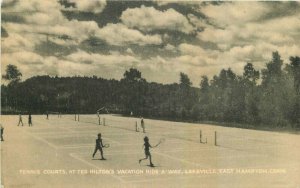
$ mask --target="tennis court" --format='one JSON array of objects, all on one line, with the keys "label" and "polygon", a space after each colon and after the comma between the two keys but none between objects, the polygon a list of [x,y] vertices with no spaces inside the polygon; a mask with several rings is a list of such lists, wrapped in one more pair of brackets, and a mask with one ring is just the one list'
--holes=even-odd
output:
[{"label": "tennis court", "polygon": [[[140,118],[123,117],[116,115],[101,115],[100,122],[96,114],[94,115],[79,115],[79,121],[75,121],[75,115],[50,115],[48,121],[45,115],[32,115],[33,127],[28,127],[27,116],[23,116],[24,127],[17,125],[19,116],[2,116],[1,121],[4,126],[4,137],[5,141],[1,143],[1,150],[2,186],[7,187],[256,187],[282,187],[300,187],[299,171],[300,167],[300,135],[291,134],[230,128],[203,124],[196,124],[144,119],[146,133],[141,133]],[[151,151],[154,168],[148,167],[150,161],[146,160],[139,164],[138,160],[144,158],[143,141],[144,136],[148,136],[152,146],[164,141]],[[95,158],[91,157],[95,147],[95,141],[98,133],[102,133],[103,144],[109,144],[110,148],[104,148],[104,157],[108,160],[100,160],[100,153],[96,154]]]}]

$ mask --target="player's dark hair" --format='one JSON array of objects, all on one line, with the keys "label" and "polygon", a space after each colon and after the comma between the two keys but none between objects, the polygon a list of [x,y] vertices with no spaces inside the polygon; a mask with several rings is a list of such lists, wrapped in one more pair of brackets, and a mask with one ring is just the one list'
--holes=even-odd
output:
[{"label": "player's dark hair", "polygon": [[149,140],[149,139],[146,135],[144,138],[144,142],[148,142]]},{"label": "player's dark hair", "polygon": [[101,133],[99,133],[98,136],[101,136]]}]

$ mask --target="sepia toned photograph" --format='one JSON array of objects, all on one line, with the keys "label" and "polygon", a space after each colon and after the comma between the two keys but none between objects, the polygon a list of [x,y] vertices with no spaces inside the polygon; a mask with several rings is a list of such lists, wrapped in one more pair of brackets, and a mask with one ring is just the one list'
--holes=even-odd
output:
[{"label": "sepia toned photograph", "polygon": [[161,188],[300,188],[300,1],[231,1],[117,0],[1,0],[1,104],[0,183],[2,188]]}]

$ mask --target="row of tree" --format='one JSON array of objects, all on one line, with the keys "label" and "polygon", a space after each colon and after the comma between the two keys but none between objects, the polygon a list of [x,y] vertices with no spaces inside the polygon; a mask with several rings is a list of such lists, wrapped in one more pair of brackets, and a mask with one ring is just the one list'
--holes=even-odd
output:
[{"label": "row of tree", "polygon": [[148,83],[142,76],[141,72],[133,68],[125,72],[123,78],[119,81],[113,79],[109,80],[96,77],[63,77],[35,76],[20,83],[21,72],[13,65],[8,65],[3,78],[11,81],[7,86],[1,85],[1,91],[2,113],[16,113],[21,111],[35,113],[55,112],[70,113],[95,113],[100,107],[105,106],[112,112],[128,115],[132,112],[137,116],[160,118],[182,121],[204,121],[231,122],[256,126],[267,125],[271,127],[285,126],[300,127],[300,57],[290,57],[290,63],[283,67],[283,63],[278,52],[274,52],[272,59],[261,72],[255,70],[251,63],[245,64],[243,75],[237,75],[230,69],[222,70],[209,81],[208,76],[203,76],[199,88],[192,87],[192,84],[187,74],[181,73],[179,83],[170,84]]}]

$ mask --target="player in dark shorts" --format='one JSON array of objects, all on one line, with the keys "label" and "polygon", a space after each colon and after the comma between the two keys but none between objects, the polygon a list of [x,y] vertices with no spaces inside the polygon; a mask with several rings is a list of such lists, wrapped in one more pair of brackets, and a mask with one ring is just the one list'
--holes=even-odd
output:
[{"label": "player in dark shorts", "polygon": [[100,134],[99,132],[98,137],[96,140],[96,144],[94,152],[92,156],[93,156],[93,159],[95,155],[97,151],[98,150],[99,150],[101,155],[101,160],[105,160],[105,158],[103,156],[103,152],[102,147],[104,147],[102,141],[101,136],[101,132]]},{"label": "player in dark shorts", "polygon": [[22,115],[20,113],[19,115],[19,120],[18,125],[19,127],[20,123],[21,123],[23,127]]},{"label": "player in dark shorts", "polygon": [[29,126],[33,126],[32,122],[32,118],[30,113],[28,119],[28,124]]},{"label": "player in dark shorts", "polygon": [[139,160],[139,163],[141,163],[141,161],[148,159],[148,156],[150,161],[150,166],[153,167],[154,167],[153,163],[152,162],[150,150],[150,148],[154,148],[150,145],[149,140],[149,139],[146,135],[144,138],[144,143],[145,155],[146,157],[142,159]]},{"label": "player in dark shorts", "polygon": [[3,137],[4,129],[2,125],[0,125],[1,127],[1,141],[4,141]]}]

